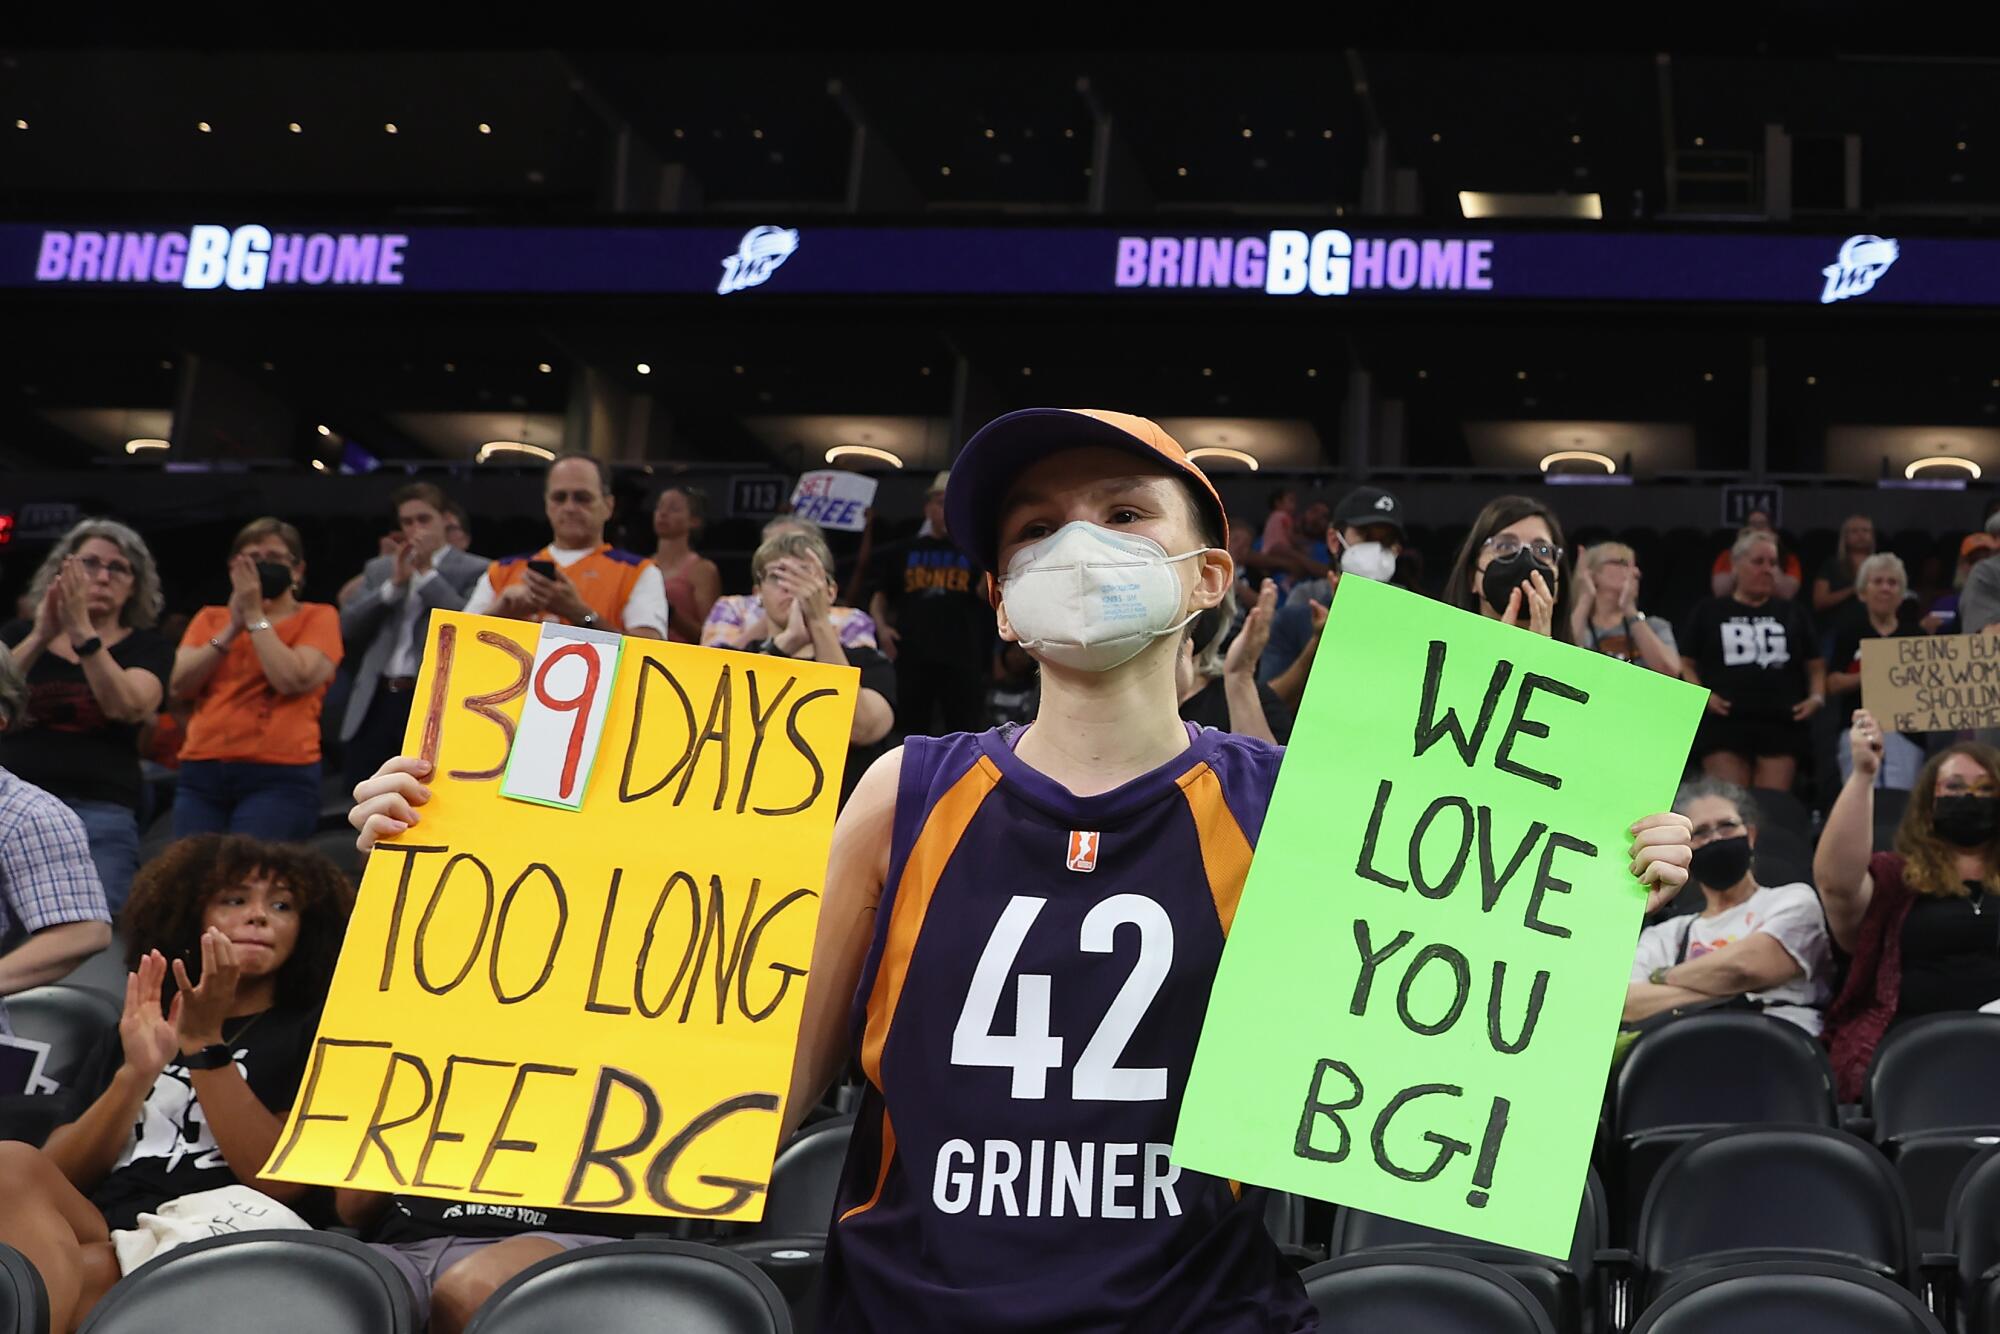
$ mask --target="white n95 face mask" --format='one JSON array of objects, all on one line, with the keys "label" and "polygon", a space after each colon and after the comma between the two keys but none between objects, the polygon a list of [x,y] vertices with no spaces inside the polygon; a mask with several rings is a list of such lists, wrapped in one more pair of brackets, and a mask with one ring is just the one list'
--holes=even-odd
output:
[{"label": "white n95 face mask", "polygon": [[1394,577],[1397,557],[1387,546],[1379,542],[1365,542],[1346,547],[1341,552],[1340,565],[1342,572],[1378,582],[1388,582]]},{"label": "white n95 face mask", "polygon": [[1004,608],[1022,646],[1059,665],[1083,671],[1105,671],[1129,661],[1155,639],[1182,629],[1197,613],[1181,614],[1185,593],[1171,565],[1204,554],[1206,547],[1171,557],[1156,541],[1134,534],[1121,534],[1084,521],[1074,521],[1016,553],[1002,582]]}]

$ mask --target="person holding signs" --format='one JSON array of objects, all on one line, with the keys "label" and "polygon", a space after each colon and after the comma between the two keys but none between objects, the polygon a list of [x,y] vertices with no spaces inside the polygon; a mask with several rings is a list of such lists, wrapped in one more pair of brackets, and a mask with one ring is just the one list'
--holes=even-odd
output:
[{"label": "person holding signs", "polygon": [[1812,622],[1802,606],[1775,595],[1779,551],[1774,537],[1762,532],[1745,532],[1732,551],[1737,584],[1732,594],[1698,603],[1682,636],[1684,677],[1711,692],[1694,751],[1706,775],[1740,785],[1789,791],[1808,741],[1805,723],[1825,702],[1826,674]]},{"label": "person holding signs", "polygon": [[651,638],[667,637],[668,611],[661,570],[644,556],[612,546],[604,537],[612,512],[610,467],[586,453],[563,453],[550,461],[545,477],[545,508],[552,532],[552,543],[536,553],[493,561],[463,606],[466,613],[497,615],[525,621],[554,621]]},{"label": "person holding signs", "polygon": [[264,1207],[299,1200],[310,1187],[260,1177],[298,1087],[353,901],[353,888],[322,853],[209,833],[181,840],[140,870],[123,918],[129,967],[122,1017],[85,1064],[76,1093],[88,1100],[75,1120],[54,1130],[41,1150],[20,1142],[0,1142],[0,1182],[6,1182],[0,1240],[22,1252],[41,1274],[50,1298],[53,1331],[72,1331],[121,1274],[112,1232],[137,1228],[139,1216],[187,1195],[230,1187],[254,1187]]},{"label": "person holding signs", "polygon": [[1758,884],[1751,869],[1758,813],[1748,793],[1739,787],[1710,779],[1683,785],[1674,808],[1693,822],[1690,872],[1700,885],[1706,905],[1700,913],[1673,917],[1642,930],[1623,1016],[1628,1024],[1687,1007],[1750,1006],[1818,1035],[1822,1027],[1821,1011],[1830,996],[1831,956],[1820,904],[1810,885],[1798,883],[1772,887]]},{"label": "person holding signs", "polygon": [[[1209,994],[1283,752],[1266,741],[1193,727],[1179,718],[1175,668],[1188,625],[1219,602],[1234,579],[1222,507],[1212,486],[1171,437],[1147,419],[1098,410],[1027,409],[989,422],[958,455],[945,501],[949,531],[969,559],[1002,575],[986,584],[1003,639],[1024,646],[1042,670],[1035,723],[908,742],[870,766],[836,825],[784,1127],[793,1129],[856,1049],[866,1082],[830,1235],[821,1334],[891,1329],[1266,1332],[1313,1330],[1314,1310],[1265,1231],[1258,1192],[1175,1166],[1171,1141]],[[424,765],[402,756],[357,790],[352,818],[363,847],[418,823]],[[1686,881],[1687,820],[1662,814],[1634,826],[1633,870],[1663,902]]]},{"label": "person holding signs", "polygon": [[1853,768],[1827,817],[1814,858],[1814,872],[1833,941],[1851,956],[1845,983],[1826,1014],[1826,1038],[1843,1102],[1857,1099],[1876,1046],[1894,1024],[1929,1013],[1978,1009],[2000,998],[2000,752],[1977,742],[1959,743],[1931,758],[1919,772],[1891,852],[1872,852],[1874,787],[1884,754],[1882,729],[1866,709],[1856,712],[1849,734]]}]

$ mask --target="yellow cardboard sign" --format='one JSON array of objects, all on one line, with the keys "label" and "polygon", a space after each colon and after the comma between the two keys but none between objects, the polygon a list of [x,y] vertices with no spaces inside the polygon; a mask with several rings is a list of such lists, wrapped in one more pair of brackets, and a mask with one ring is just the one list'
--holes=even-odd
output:
[{"label": "yellow cardboard sign", "polygon": [[583,718],[580,686],[535,670],[541,625],[442,611],[433,615],[404,750],[433,757],[432,796],[416,826],[371,854],[303,1082],[265,1174],[279,1179],[513,1206],[753,1220],[760,1217],[791,1068],[859,674],[852,668],[628,638],[598,687],[612,690],[579,810],[503,798],[500,783],[514,749],[569,759],[569,720],[558,737],[515,735],[530,690]]}]

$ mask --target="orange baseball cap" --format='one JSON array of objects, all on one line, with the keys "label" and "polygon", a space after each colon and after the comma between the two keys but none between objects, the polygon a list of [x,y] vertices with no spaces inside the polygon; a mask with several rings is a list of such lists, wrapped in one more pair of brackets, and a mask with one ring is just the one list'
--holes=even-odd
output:
[{"label": "orange baseball cap", "polygon": [[1970,534],[1963,539],[1959,551],[1959,555],[1961,559],[1977,550],[1991,551],[2000,546],[2000,539],[1983,532]]},{"label": "orange baseball cap", "polygon": [[1006,414],[986,424],[969,439],[953,463],[945,498],[946,521],[950,536],[963,552],[989,572],[996,569],[1000,510],[1014,479],[1037,462],[1064,451],[1095,446],[1121,450],[1188,480],[1190,492],[1213,523],[1223,545],[1227,544],[1227,515],[1217,490],[1180,444],[1152,420],[1133,415],[1100,409],[1028,408]]}]

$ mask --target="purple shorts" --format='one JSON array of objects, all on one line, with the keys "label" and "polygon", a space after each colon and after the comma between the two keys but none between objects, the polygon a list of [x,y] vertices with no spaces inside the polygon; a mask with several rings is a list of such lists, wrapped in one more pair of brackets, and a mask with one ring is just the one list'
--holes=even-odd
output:
[{"label": "purple shorts", "polygon": [[511,1236],[465,1237],[448,1236],[398,1243],[369,1243],[371,1247],[391,1262],[406,1278],[416,1299],[419,1328],[429,1323],[432,1288],[440,1277],[456,1263],[493,1245],[519,1237],[545,1240],[565,1251],[611,1242],[616,1239],[603,1236],[542,1231],[530,1231]]}]

